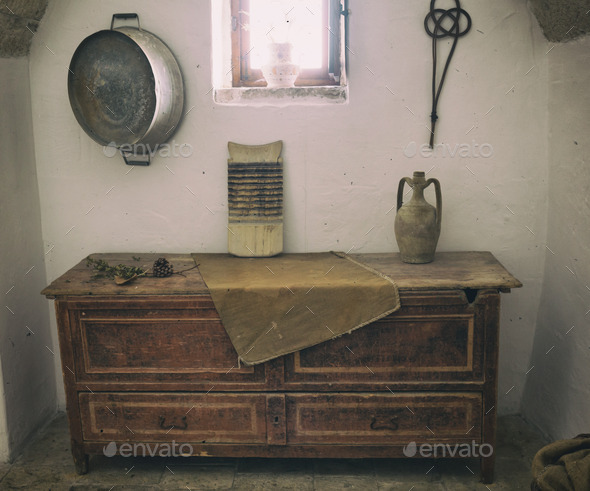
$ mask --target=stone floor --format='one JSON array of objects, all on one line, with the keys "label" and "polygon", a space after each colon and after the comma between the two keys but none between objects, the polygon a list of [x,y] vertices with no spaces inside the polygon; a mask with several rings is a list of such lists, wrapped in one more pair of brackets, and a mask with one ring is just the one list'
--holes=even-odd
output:
[{"label": "stone floor", "polygon": [[501,490],[530,490],[530,464],[534,455],[545,443],[538,433],[518,416],[500,417],[498,423],[498,442],[496,450],[496,478],[493,484],[480,484],[477,459],[369,459],[365,460],[255,459],[141,458],[107,457],[102,455],[90,457],[90,473],[81,476],[76,474],[69,449],[69,439],[65,415],[61,413],[13,464],[0,464],[0,490],[24,489],[29,490],[176,490],[230,489],[239,490],[295,489],[300,490],[340,490],[347,489],[424,491]]}]

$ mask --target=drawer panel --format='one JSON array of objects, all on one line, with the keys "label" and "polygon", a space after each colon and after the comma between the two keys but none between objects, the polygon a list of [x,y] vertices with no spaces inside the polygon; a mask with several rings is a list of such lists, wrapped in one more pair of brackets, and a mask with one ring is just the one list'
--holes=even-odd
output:
[{"label": "drawer panel", "polygon": [[150,308],[107,308],[70,310],[70,324],[75,345],[80,351],[76,357],[76,377],[79,382],[104,381],[113,382],[174,382],[227,383],[238,382],[265,383],[265,369],[262,365],[254,367],[238,367],[237,354],[214,308]]},{"label": "drawer panel", "polygon": [[313,382],[348,385],[361,383],[376,384],[402,382],[483,381],[485,308],[481,305],[473,307],[464,301],[462,305],[430,307],[414,306],[406,307],[383,319],[335,339],[295,353],[285,358],[285,379],[287,383]]},{"label": "drawer panel", "polygon": [[359,394],[292,394],[286,396],[287,426],[287,444],[405,445],[411,442],[421,442],[440,443],[449,442],[460,443],[481,442],[482,401],[479,393],[413,393],[382,395],[363,393]]},{"label": "drawer panel", "polygon": [[96,441],[118,441],[145,442],[169,441],[210,443],[266,443],[266,396],[261,394],[219,394],[155,393],[130,394],[124,393],[80,393],[79,399],[84,439]]}]

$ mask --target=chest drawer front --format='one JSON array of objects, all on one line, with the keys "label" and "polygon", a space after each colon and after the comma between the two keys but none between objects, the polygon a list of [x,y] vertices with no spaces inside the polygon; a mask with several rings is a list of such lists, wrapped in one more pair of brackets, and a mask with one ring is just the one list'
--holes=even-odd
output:
[{"label": "chest drawer front", "polygon": [[144,393],[140,394],[114,393],[80,393],[79,398],[84,439],[92,441],[168,442],[173,441],[203,443],[267,443],[266,421],[266,396],[259,394],[192,394]]},{"label": "chest drawer front", "polygon": [[379,395],[363,393],[359,394],[295,394],[286,396],[287,426],[287,444],[406,445],[413,442],[443,443],[447,442],[462,443],[481,442],[482,403],[480,394],[460,393],[408,393],[397,395]]},{"label": "chest drawer front", "polygon": [[285,360],[285,379],[287,383],[315,382],[348,385],[362,383],[374,385],[399,382],[443,382],[482,381],[484,377],[484,342],[486,311],[484,302],[474,305],[468,303],[462,293],[435,296],[411,296],[398,312],[344,336],[290,355]]},{"label": "chest drawer front", "polygon": [[137,304],[111,304],[101,307],[72,309],[69,314],[74,344],[79,352],[75,355],[76,379],[80,382],[110,382],[125,383],[174,382],[223,384],[234,383],[265,383],[265,370],[263,366],[249,367],[238,367],[237,354],[212,304],[180,308],[173,305],[151,305],[148,300],[145,305]]}]

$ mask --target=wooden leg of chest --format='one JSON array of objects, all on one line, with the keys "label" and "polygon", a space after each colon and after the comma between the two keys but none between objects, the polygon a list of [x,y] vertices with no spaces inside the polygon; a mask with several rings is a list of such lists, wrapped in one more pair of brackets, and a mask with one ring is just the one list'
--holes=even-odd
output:
[{"label": "wooden leg of chest", "polygon": [[483,395],[483,429],[480,462],[482,482],[488,484],[493,482],[494,474],[495,455],[497,450],[496,443],[497,389],[497,374],[498,368],[500,297],[498,293],[486,295],[487,299],[486,307],[485,352],[485,381]]},{"label": "wooden leg of chest", "polygon": [[88,473],[89,465],[89,458],[88,454],[84,453],[83,445],[76,442],[72,441],[72,453],[75,467],[77,474],[82,475]]}]

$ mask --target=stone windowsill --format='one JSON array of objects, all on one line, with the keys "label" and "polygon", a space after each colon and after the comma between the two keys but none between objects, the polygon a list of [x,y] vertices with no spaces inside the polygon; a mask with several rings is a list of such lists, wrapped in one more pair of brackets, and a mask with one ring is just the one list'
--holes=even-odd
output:
[{"label": "stone windowsill", "polygon": [[301,87],[279,88],[256,87],[222,88],[214,89],[214,101],[219,104],[227,105],[248,106],[261,106],[270,105],[274,106],[307,105],[343,104],[348,102],[348,91],[347,86],[316,86],[312,87]]}]

